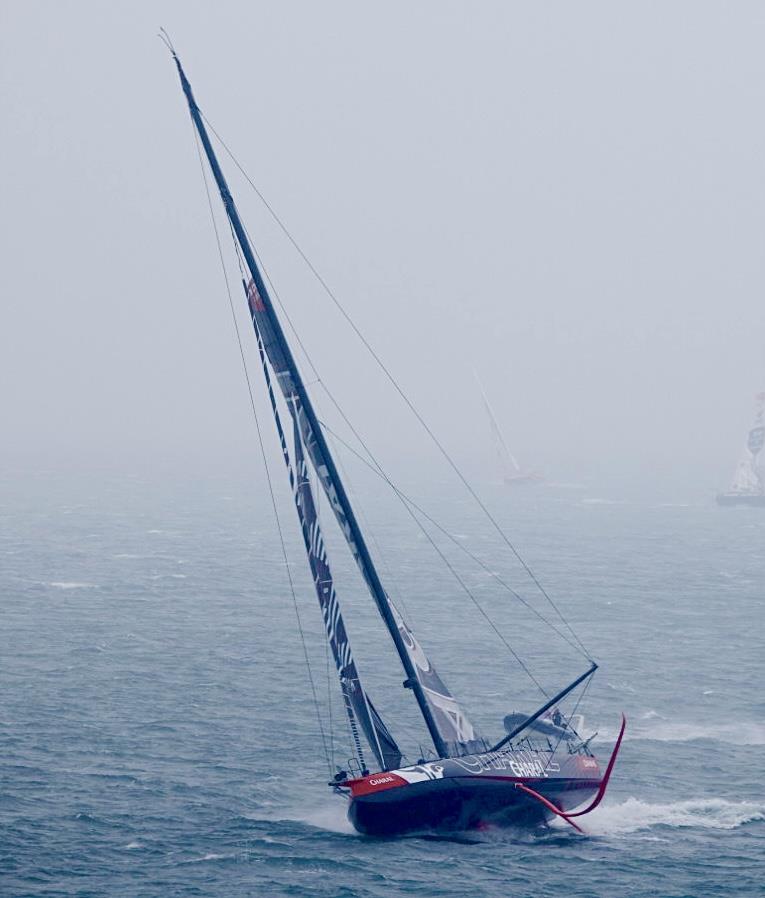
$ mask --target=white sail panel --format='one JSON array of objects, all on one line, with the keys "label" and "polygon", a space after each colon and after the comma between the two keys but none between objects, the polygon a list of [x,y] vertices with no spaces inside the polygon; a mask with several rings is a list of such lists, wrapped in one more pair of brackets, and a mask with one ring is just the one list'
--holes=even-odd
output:
[{"label": "white sail panel", "polygon": [[403,619],[393,602],[388,599],[395,621],[416,671],[437,726],[452,755],[467,754],[486,750],[486,745],[450,691],[443,682],[418,641]]},{"label": "white sail panel", "polygon": [[756,496],[765,494],[765,483],[758,463],[760,454],[765,444],[765,393],[761,393],[756,396],[757,404],[754,423],[748,433],[746,445],[741,459],[736,468],[729,492],[733,495],[744,496]]}]

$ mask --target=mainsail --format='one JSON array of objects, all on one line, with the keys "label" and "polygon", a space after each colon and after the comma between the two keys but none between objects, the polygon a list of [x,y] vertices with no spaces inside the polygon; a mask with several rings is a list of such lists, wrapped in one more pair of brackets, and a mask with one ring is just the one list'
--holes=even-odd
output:
[{"label": "mainsail", "polygon": [[302,441],[294,409],[290,407],[293,418],[293,441],[295,464],[293,468],[273,389],[263,342],[255,321],[253,321],[261,361],[272,410],[297,510],[306,551],[330,646],[337,671],[353,741],[362,769],[366,768],[357,728],[359,723],[381,769],[397,768],[401,761],[401,752],[362,686],[347,634],[326,552],[304,455]]},{"label": "mainsail", "polygon": [[[247,285],[248,302],[254,327],[262,340],[264,348],[295,423],[295,444],[305,446],[314,469],[327,497],[351,552],[369,588],[373,590],[369,575],[369,569],[362,558],[346,509],[339,498],[335,480],[331,474],[326,452],[317,439],[297,391],[294,375],[271,324],[266,305],[253,279]],[[454,697],[439,676],[418,642],[389,597],[385,594],[385,602],[391,613],[405,649],[413,666],[417,682],[420,686],[447,754],[464,754],[483,749],[484,744]]]},{"label": "mainsail", "polygon": [[[347,661],[351,658],[344,626],[341,639],[337,638],[337,625],[341,618],[333,586],[324,594],[327,578],[331,579],[308,480],[306,476],[304,450],[328,499],[344,537],[391,636],[407,675],[404,685],[412,689],[439,757],[469,753],[483,748],[483,743],[390,601],[382,585],[302,379],[267,290],[258,264],[209,138],[202,116],[179,60],[173,52],[174,58],[192,119],[214,177],[236,241],[250,275],[246,289],[251,318],[263,352],[274,373],[293,420],[295,455],[298,467],[295,498],[319,599],[334,637],[333,651],[343,670],[348,671]],[[398,749],[360,686],[355,664],[350,672],[355,689],[347,688],[349,705],[358,718],[382,766],[396,756]],[[286,444],[281,431],[282,447],[287,461]]]}]

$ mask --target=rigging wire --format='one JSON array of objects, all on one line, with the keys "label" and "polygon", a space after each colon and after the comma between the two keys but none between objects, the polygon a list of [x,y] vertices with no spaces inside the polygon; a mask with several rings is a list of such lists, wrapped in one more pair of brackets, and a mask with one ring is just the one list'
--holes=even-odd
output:
[{"label": "rigging wire", "polygon": [[250,378],[236,315],[218,229],[198,135],[192,124],[193,132],[217,247],[222,270],[231,314],[241,359],[260,449],[264,465],[269,492],[294,609],[316,713],[318,726],[330,776],[333,772],[332,762],[322,721],[318,696],[311,668],[307,645],[300,616],[296,593],[280,519],[261,428],[257,412]]},{"label": "rigging wire", "polygon": [[[465,591],[503,644],[534,683],[547,698],[547,693],[522,660],[509,644],[485,610],[480,605],[454,567],[439,548],[421,522],[413,513],[407,502],[394,485],[320,376],[318,371],[287,313],[278,291],[266,268],[256,252],[256,257],[269,284],[270,289],[277,300],[289,323],[316,377],[316,383],[321,386],[375,466],[380,477],[387,483],[438,555],[461,588]],[[570,640],[542,616],[538,615],[546,623],[568,643],[572,644]],[[252,244],[250,236],[245,227],[245,233]],[[374,533],[370,531],[373,540],[376,544]],[[405,604],[403,604],[404,609],[410,617]],[[331,431],[321,422],[327,432]],[[514,590],[510,592],[520,598]],[[525,605],[529,604],[521,600]]]},{"label": "rigging wire", "polygon": [[[479,604],[459,575],[440,550],[407,503],[413,506],[493,577],[509,592],[568,644],[589,659],[589,656],[582,646],[578,646],[552,623],[460,543],[423,510],[401,492],[390,479],[368,446],[362,438],[322,378],[289,315],[276,286],[254,245],[246,226],[243,225],[246,234],[269,287],[299,344],[316,379],[314,383],[322,387],[326,394],[373,463],[373,467],[333,432],[335,436],[386,482],[444,563],[447,569],[461,588],[466,591],[482,615],[503,644],[543,694],[547,694],[522,660],[509,644],[488,614]],[[384,557],[378,545],[374,532],[370,530],[371,537],[384,564]],[[412,617],[402,599],[402,606],[408,618]],[[320,422],[327,432],[333,433],[326,424]]]},{"label": "rigging wire", "polygon": [[[380,468],[380,476],[384,477],[399,498],[413,520],[444,564],[497,636],[523,670],[540,690],[544,696],[549,697],[544,689],[520,657],[510,645],[501,632],[478,601],[472,591],[434,540],[432,536],[415,515],[398,491],[388,479]],[[334,435],[330,429],[325,427],[328,433]]]},{"label": "rigging wire", "polygon": [[[294,497],[301,521],[304,523],[297,491],[300,487],[301,478],[306,476],[308,489],[314,494],[310,481],[310,472],[307,466],[297,467],[294,471],[289,458],[285,432],[282,427],[271,377],[269,373],[269,364],[261,333],[253,317],[253,323],[256,333],[258,350],[276,427],[280,439],[284,460],[288,469],[290,483],[296,491]],[[356,752],[361,770],[367,769],[355,715],[348,697],[345,693],[345,684],[341,671],[337,669],[340,676],[341,689],[345,695],[348,726],[351,740]],[[247,277],[239,243],[231,225],[231,231],[243,285],[247,283]],[[295,426],[297,426],[296,397],[290,396],[292,407],[289,412]],[[382,750],[377,738],[377,749],[382,757]],[[365,704],[368,704],[368,697],[363,693]],[[294,451],[298,451],[296,442]],[[304,541],[307,535],[303,532]],[[371,710],[367,709],[371,717]]]},{"label": "rigging wire", "polygon": [[[509,593],[553,631],[573,649],[582,654],[582,649],[578,646],[563,632],[520,594],[507,583],[480,558],[445,528],[417,503],[388,478],[376,462],[376,467],[371,464],[328,425],[322,421],[321,426],[336,440],[377,476],[385,480],[393,491],[398,494],[401,500],[407,503],[435,527],[451,542],[477,564]],[[369,449],[365,446],[366,450],[369,454]],[[349,422],[349,427],[353,428]]]},{"label": "rigging wire", "polygon": [[[568,720],[572,720],[576,716],[580,703],[583,700],[593,678],[592,677],[588,677],[581,692],[578,697],[573,709],[570,715],[568,715]],[[556,742],[545,767],[545,771],[548,769],[565,735],[565,731],[563,731]],[[574,730],[577,736],[582,739],[581,735]]]},{"label": "rigging wire", "polygon": [[484,502],[478,495],[461,470],[377,353],[287,228],[217,131],[202,112],[203,119],[267,210],[338,310],[435,445],[493,527],[510,550],[541,594],[547,601],[587,658],[592,659],[590,654],[559,608]]},{"label": "rigging wire", "polygon": [[[373,467],[335,434],[334,435],[387,483],[412,518],[439,555],[444,561],[448,570],[463,589],[467,589],[452,565],[448,563],[422,524],[412,512],[407,503],[412,505],[501,584],[506,590],[528,608],[568,644],[589,659],[589,655],[581,644],[576,645],[552,623],[460,543],[410,499],[401,493],[382,468],[379,462],[358,432],[322,378],[290,317],[277,288],[257,250],[245,224],[242,225],[271,292],[276,299],[315,377],[314,384],[321,386],[326,394],[373,463]],[[509,651],[545,695],[547,695],[539,684],[504,638],[484,609],[477,605],[481,613]],[[369,532],[385,565],[385,561],[377,543],[374,532]],[[212,131],[230,155],[232,155],[211,124]],[[411,617],[403,600],[402,605],[408,617]],[[332,432],[325,423],[320,422],[327,432]],[[241,172],[247,177],[237,162]],[[240,269],[243,265],[239,259]]]},{"label": "rigging wire", "polygon": [[[275,298],[314,376],[314,380],[305,386],[316,385],[321,386],[333,404],[353,431],[353,427],[335,398],[321,377],[303,341],[297,328],[293,322],[276,286],[262,258],[255,247],[255,243],[249,233],[246,224],[242,223],[243,228],[248,239],[253,253],[268,285],[270,294]],[[379,558],[382,562],[395,586],[405,612],[410,617],[402,592],[392,571],[387,563],[366,515],[361,503],[357,503],[355,510],[369,531],[371,539],[378,553]],[[360,442],[374,462],[378,464],[371,452],[356,433]],[[240,258],[239,264],[242,271],[242,263]],[[390,483],[385,476],[386,482]],[[345,468],[343,474],[345,479]]]},{"label": "rigging wire", "polygon": [[[355,504],[354,508],[363,525],[363,533],[368,533],[377,555],[376,563],[383,569],[386,582],[392,582],[394,587],[396,604],[402,608],[410,622],[412,617],[408,609],[402,588],[376,536],[376,528],[372,524],[367,513],[363,502],[357,500],[358,496],[351,477],[342,457],[338,455],[335,459],[350,498]],[[327,428],[319,421],[323,428],[329,432],[329,428]],[[323,383],[319,381],[319,385],[326,389]]]}]

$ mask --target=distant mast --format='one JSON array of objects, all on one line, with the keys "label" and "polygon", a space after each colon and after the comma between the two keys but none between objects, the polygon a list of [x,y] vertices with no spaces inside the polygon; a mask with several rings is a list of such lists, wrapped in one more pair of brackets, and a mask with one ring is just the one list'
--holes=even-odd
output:
[{"label": "distant mast", "polygon": [[742,505],[765,506],[765,483],[759,461],[765,442],[765,392],[757,393],[754,423],[748,433],[745,449],[735,471],[732,483],[728,491],[716,497],[719,505]]},{"label": "distant mast", "polygon": [[511,485],[519,483],[526,483],[537,482],[542,479],[540,475],[531,471],[524,471],[511,451],[503,435],[484,388],[475,370],[474,375],[483,399],[484,406],[488,417],[493,440],[503,474],[504,484]]}]

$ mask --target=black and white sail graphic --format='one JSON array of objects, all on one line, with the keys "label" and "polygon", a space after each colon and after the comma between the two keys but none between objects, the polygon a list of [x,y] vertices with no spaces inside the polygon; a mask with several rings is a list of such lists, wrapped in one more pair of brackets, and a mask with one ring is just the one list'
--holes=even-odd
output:
[{"label": "black and white sail graphic", "polygon": [[[339,475],[307,392],[266,288],[257,259],[210,140],[204,120],[177,55],[172,52],[195,129],[219,191],[240,257],[250,274],[245,290],[263,361],[268,359],[296,426],[296,451],[305,452],[328,499],[349,547],[390,634],[407,675],[406,685],[412,689],[439,757],[466,753],[474,749],[474,730],[408,630],[399,623],[400,617],[392,606],[381,582]],[[365,697],[379,761],[391,756],[381,747],[387,732],[374,709]],[[268,364],[263,365],[286,463],[289,463],[286,441],[280,424],[268,373]],[[313,544],[313,522],[309,520],[307,527],[309,553]],[[325,572],[317,568],[314,574],[318,585]],[[345,663],[339,641],[336,646],[340,663]],[[306,514],[307,503],[301,503],[302,515]],[[366,727],[364,714],[359,711],[359,719]],[[321,559],[314,554],[314,563]]]},{"label": "black and white sail graphic", "polygon": [[295,420],[294,433],[295,471],[293,489],[306,550],[330,645],[338,672],[344,697],[351,707],[382,769],[391,769],[399,766],[401,758],[400,750],[362,688],[336,593],[319,523],[296,417],[292,415]]},{"label": "black and white sail graphic", "polygon": [[298,515],[307,556],[321,610],[327,636],[337,670],[352,736],[362,769],[366,767],[359,738],[357,723],[361,728],[382,770],[400,766],[401,752],[362,686],[339,604],[319,522],[305,458],[295,405],[297,396],[289,397],[288,405],[293,421],[293,443],[295,464],[294,469],[277,405],[262,337],[257,321],[253,316],[253,323],[271,407]]},{"label": "black and white sail graphic", "polygon": [[[283,351],[281,342],[273,330],[268,312],[253,280],[247,286],[248,301],[254,327],[260,335],[264,349],[294,420],[296,429],[296,448],[304,446],[353,556],[371,591],[367,570],[363,562],[324,455],[298,397],[290,365]],[[485,745],[452,694],[441,679],[420,645],[389,598],[385,596],[406,650],[411,660],[436,727],[450,756],[485,750]]]},{"label": "black and white sail graphic", "polygon": [[392,601],[388,599],[399,630],[415,668],[437,726],[445,742],[450,755],[469,754],[486,750],[487,745],[480,737],[452,694],[443,682],[414,635],[406,624]]}]

